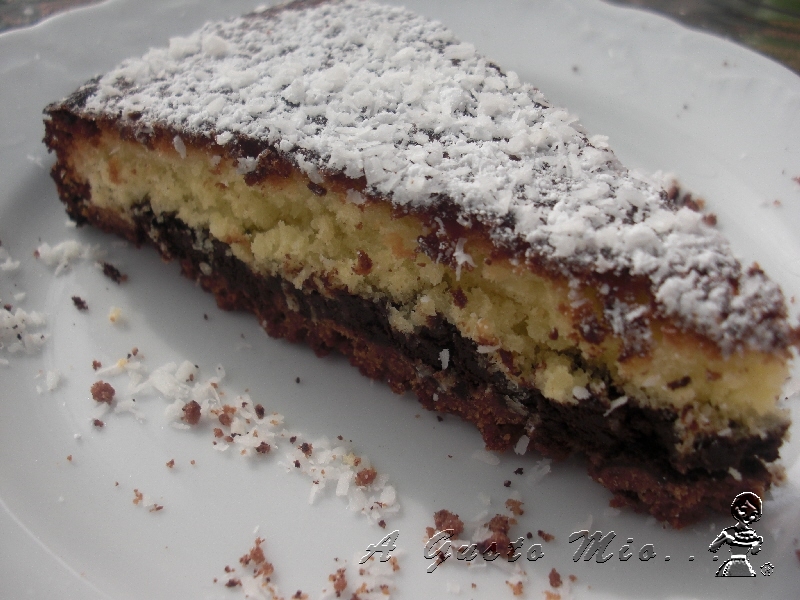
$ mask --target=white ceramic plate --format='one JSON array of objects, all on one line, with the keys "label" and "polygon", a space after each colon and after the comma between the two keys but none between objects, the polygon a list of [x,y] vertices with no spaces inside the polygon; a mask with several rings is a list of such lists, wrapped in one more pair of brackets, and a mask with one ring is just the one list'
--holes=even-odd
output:
[{"label": "white ceramic plate", "polygon": [[[520,494],[526,510],[513,534],[542,531],[555,535],[538,562],[518,561],[527,573],[524,597],[542,598],[543,589],[586,598],[793,597],[800,582],[800,563],[795,553],[800,530],[798,442],[789,443],[783,451],[790,481],[769,500],[757,529],[765,537],[764,550],[750,562],[774,564],[774,574],[746,580],[720,580],[707,545],[731,520],[721,516],[682,531],[664,530],[647,517],[608,510],[609,493],[589,480],[578,460],[556,465],[537,483],[531,475],[540,457],[508,455],[493,467],[472,458],[483,445],[475,429],[447,416],[441,423],[409,396],[396,397],[383,384],[372,384],[339,357],[317,358],[307,348],[267,338],[250,316],[217,311],[212,299],[147,250],[137,251],[95,231],[69,229],[47,170],[52,162],[42,144],[41,108],[122,59],[190,32],[207,19],[236,15],[253,6],[248,2],[116,1],[63,14],[37,26],[0,35],[0,241],[21,266],[17,272],[0,272],[0,298],[48,314],[48,339],[39,355],[10,357],[10,366],[0,368],[0,587],[7,598],[242,598],[242,588],[225,589],[225,565],[236,567],[258,534],[275,569],[273,581],[287,598],[300,589],[314,599],[330,584],[326,577],[395,528],[401,569],[393,577],[396,598],[513,598],[506,573],[497,568],[469,569],[452,559],[428,575],[421,541],[435,511],[446,507],[469,520],[483,510],[499,513],[513,490]],[[725,41],[684,29],[665,19],[588,0],[418,2],[406,4],[444,22],[494,60],[539,86],[554,101],[571,108],[592,133],[605,133],[621,158],[631,166],[672,171],[706,200],[744,261],[758,260],[791,297],[800,291],[800,172],[800,79],[779,65]],[[308,506],[310,481],[281,467],[277,455],[258,462],[212,449],[210,431],[177,431],[166,425],[161,400],[142,400],[143,422],[128,415],[108,415],[103,430],[91,425],[97,409],[89,396],[94,358],[108,364],[127,353],[137,345],[151,370],[168,361],[193,360],[208,377],[219,362],[228,370],[224,388],[232,395],[248,389],[254,400],[285,415],[287,426],[309,438],[344,436],[397,486],[402,512],[382,531],[330,493]],[[118,287],[86,261],[57,277],[31,255],[40,241],[56,244],[66,238],[99,245],[130,280]],[[612,552],[633,537],[634,550],[652,542],[658,555],[651,561],[573,562],[569,534],[581,528],[616,532]],[[64,375],[54,392],[36,393],[37,373],[55,370]],[[132,502],[137,488],[165,508],[154,514]],[[113,327],[106,318],[111,305],[120,307],[127,324]],[[553,591],[547,576],[555,567],[566,585]],[[90,311],[78,313],[70,299],[75,294],[87,300]]]}]

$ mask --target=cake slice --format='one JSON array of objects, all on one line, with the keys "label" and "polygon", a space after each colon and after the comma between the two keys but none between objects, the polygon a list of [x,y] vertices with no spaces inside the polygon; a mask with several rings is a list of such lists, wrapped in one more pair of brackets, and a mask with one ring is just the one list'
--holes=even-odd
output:
[{"label": "cake slice", "polygon": [[215,295],[220,308],[251,310],[270,335],[308,343],[318,354],[340,351],[367,376],[384,380],[397,392],[412,389],[426,408],[458,415],[478,426],[489,450],[534,449],[549,456],[585,455],[590,475],[614,493],[614,505],[630,505],[679,527],[702,516],[708,508],[724,511],[739,491],[762,492],[782,476],[775,463],[790,421],[778,401],[797,334],[789,324],[783,294],[756,265],[743,269],[721,235],[676,187],[633,174],[620,164],[601,136],[589,137],[567,111],[550,105],[538,90],[486,59],[442,26],[404,10],[363,1],[298,1],[216,24],[125,63],[46,109],[46,145],[58,155],[52,174],[70,217],[142,244],[149,242]]}]

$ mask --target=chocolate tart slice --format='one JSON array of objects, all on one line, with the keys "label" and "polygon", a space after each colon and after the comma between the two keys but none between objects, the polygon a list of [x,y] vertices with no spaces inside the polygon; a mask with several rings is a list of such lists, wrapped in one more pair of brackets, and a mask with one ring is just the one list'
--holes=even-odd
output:
[{"label": "chocolate tart slice", "polygon": [[215,295],[220,308],[251,310],[270,335],[308,343],[318,354],[340,351],[367,376],[387,381],[396,392],[412,389],[426,408],[455,414],[476,424],[490,450],[533,448],[549,456],[586,455],[590,475],[614,493],[614,505],[631,505],[679,527],[702,516],[708,508],[725,511],[738,491],[762,492],[782,476],[775,464],[789,421],[777,403],[797,334],[788,323],[783,294],[757,266],[742,268],[723,237],[675,186],[634,174],[620,164],[601,136],[589,136],[566,110],[552,106],[538,90],[484,58],[441,25],[401,9],[366,1],[296,2],[215,24],[123,64],[46,109],[46,144],[58,157],[52,173],[70,217],[142,244],[149,242]]}]

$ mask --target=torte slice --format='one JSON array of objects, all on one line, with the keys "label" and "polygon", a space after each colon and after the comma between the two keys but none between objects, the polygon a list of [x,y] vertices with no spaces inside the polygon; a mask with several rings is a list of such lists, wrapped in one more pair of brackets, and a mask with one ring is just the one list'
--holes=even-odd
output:
[{"label": "torte slice", "polygon": [[778,402],[797,335],[789,321],[782,291],[755,265],[743,268],[718,230],[676,186],[632,173],[621,164],[600,136],[589,136],[566,110],[551,105],[537,89],[489,61],[441,25],[399,8],[354,0],[298,1],[213,24],[121,65],[46,108],[46,144],[58,155],[52,174],[70,217],[142,244],[151,243],[215,295],[220,308],[251,310],[270,335],[308,343],[318,354],[340,351],[367,376],[387,381],[394,391],[413,390],[426,408],[458,415],[478,426],[489,450],[533,449],[550,456],[585,455],[591,476],[614,493],[614,505],[630,505],[679,527],[702,516],[708,508],[725,511],[739,491],[762,492],[781,477],[776,461],[790,421]]}]

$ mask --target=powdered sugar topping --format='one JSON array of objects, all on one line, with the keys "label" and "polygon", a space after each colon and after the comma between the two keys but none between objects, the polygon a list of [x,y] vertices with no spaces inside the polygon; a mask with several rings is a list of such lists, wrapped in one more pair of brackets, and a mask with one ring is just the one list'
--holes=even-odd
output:
[{"label": "powdered sugar topping", "polygon": [[[648,277],[656,303],[653,315],[675,318],[713,340],[727,353],[745,345],[766,350],[787,345],[789,330],[780,289],[758,272],[744,273],[721,234],[703,222],[700,213],[670,205],[661,182],[631,172],[621,166],[601,136],[587,137],[573,115],[549,104],[541,93],[512,72],[504,73],[441,25],[401,9],[353,0],[343,0],[299,10],[279,10],[208,25],[187,38],[172,38],[168,48],[151,50],[143,58],[128,60],[99,80],[82,109],[89,114],[114,114],[143,126],[169,127],[226,147],[240,136],[252,138],[289,159],[315,181],[321,174],[338,173],[366,181],[365,193],[390,198],[397,206],[420,210],[443,200],[455,206],[461,224],[483,223],[498,246],[526,248],[527,257],[569,275],[576,271]],[[260,156],[238,156],[241,174],[253,172]],[[472,260],[459,239],[457,270]],[[184,156],[184,138],[175,138],[175,149]]]}]

